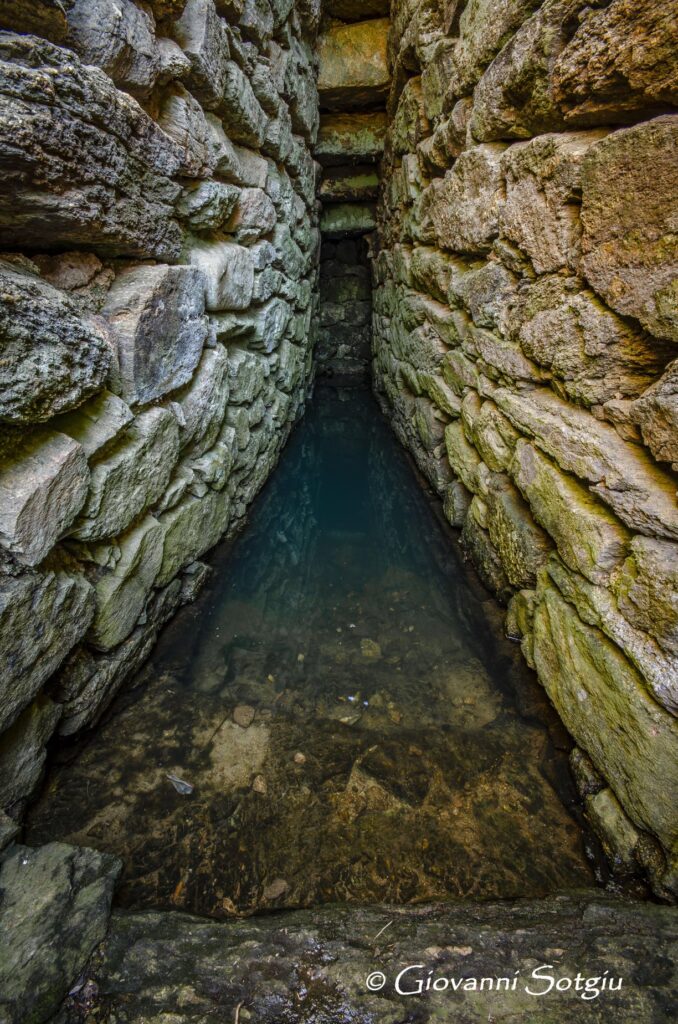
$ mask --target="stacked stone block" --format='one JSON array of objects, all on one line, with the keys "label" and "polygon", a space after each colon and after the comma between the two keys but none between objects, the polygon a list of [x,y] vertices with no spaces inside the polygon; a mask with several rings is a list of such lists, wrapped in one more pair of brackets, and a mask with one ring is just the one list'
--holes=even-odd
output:
[{"label": "stacked stone block", "polygon": [[618,868],[646,872],[658,894],[678,894],[678,727],[678,393],[676,388],[678,149],[678,74],[675,13],[652,3],[517,0],[499,4],[478,0],[394,0],[389,48],[392,76],[375,267],[374,374],[382,406],[437,493],[486,585],[508,606],[507,623],[579,747],[573,760],[589,816]]},{"label": "stacked stone block", "polygon": [[314,145],[319,121],[314,46],[320,5],[286,0],[71,0],[67,3],[8,1],[0,14],[0,162],[4,182],[0,209],[0,806],[17,817],[40,777],[47,741],[94,725],[117,691],[149,654],[160,629],[183,603],[194,598],[207,572],[200,557],[237,527],[273,467],[306,398],[311,379],[319,242]]}]

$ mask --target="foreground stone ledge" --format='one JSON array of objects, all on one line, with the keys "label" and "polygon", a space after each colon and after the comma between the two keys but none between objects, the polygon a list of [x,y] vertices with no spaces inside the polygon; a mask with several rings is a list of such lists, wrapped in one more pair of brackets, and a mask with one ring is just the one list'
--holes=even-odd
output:
[{"label": "foreground stone ledge", "polygon": [[[676,957],[677,923],[675,911],[658,906],[609,900],[590,892],[535,902],[487,903],[468,902],[434,906],[365,908],[332,906],[222,924],[175,913],[114,913],[107,939],[85,973],[95,984],[94,1011],[101,1024],[171,1021],[175,1024],[194,1024],[209,1020],[251,1020],[261,1024],[339,1022],[392,1024],[415,1019],[422,1024],[487,1024],[487,1020],[526,1024],[573,1024],[584,1019],[607,1024],[657,1024],[670,1021],[670,1005],[677,995],[671,967]],[[416,992],[418,980],[425,984],[429,977],[464,979],[519,977],[515,991],[441,991]],[[622,988],[584,1001],[574,989],[575,977],[602,977],[622,978]],[[544,991],[548,983],[531,980],[532,970],[543,964],[553,964],[547,975],[572,979],[572,989],[540,997],[531,996],[524,990]],[[68,1001],[59,1020],[65,1024],[77,1024],[81,990]],[[370,993],[365,979],[382,971],[384,988]],[[399,986],[413,995],[399,995],[394,987],[397,975],[409,965],[420,965],[403,977]]]},{"label": "foreground stone ledge", "polygon": [[346,110],[381,105],[385,100],[390,79],[387,57],[389,20],[385,18],[365,21],[358,24],[332,26],[319,40],[320,68],[318,86],[321,106],[327,109]]}]

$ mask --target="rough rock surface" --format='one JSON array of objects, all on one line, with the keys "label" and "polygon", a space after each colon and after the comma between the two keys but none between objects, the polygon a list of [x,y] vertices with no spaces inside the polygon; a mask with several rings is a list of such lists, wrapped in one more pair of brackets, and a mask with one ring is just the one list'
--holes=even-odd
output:
[{"label": "rough rock surface", "polygon": [[[671,1002],[677,997],[671,966],[676,954],[675,914],[667,907],[573,897],[516,903],[455,903],[437,906],[365,908],[330,907],[223,924],[172,913],[114,914],[110,934],[85,973],[96,984],[96,1018],[108,1024],[123,1017],[131,1022],[170,1020],[182,1024],[212,1019],[253,1019],[268,1024],[290,1019],[303,1024],[319,1021],[398,1022],[415,1012],[421,1022],[488,1021],[570,1024],[585,1015],[592,1021],[646,1024],[669,1019]],[[596,982],[591,980],[585,1000],[584,979],[604,976],[623,980],[619,990],[593,992]],[[76,994],[66,1002],[61,1021],[75,1024],[85,996]],[[480,988],[480,978],[518,978],[515,990]],[[548,963],[543,973],[553,978],[552,991],[543,997],[527,993],[545,992],[550,982],[531,979],[532,971]],[[440,979],[435,991],[416,992],[429,979]],[[451,979],[464,979],[459,990],[453,992]],[[400,979],[398,994],[395,979],[409,965],[412,969]]]},{"label": "rough rock surface", "polygon": [[[536,671],[584,755],[589,754],[608,795],[590,807],[589,818],[614,862],[647,873],[658,894],[676,896],[675,812],[664,806],[646,767],[661,760],[667,773],[678,758],[678,739],[672,724],[678,706],[674,568],[678,549],[678,453],[675,357],[678,262],[676,255],[676,18],[652,2],[565,0],[431,3],[394,0],[389,48],[392,70],[374,260],[373,377],[382,407],[436,493],[484,583],[509,607],[507,627]],[[642,748],[647,732],[664,750]],[[659,841],[661,853],[646,854]]]},{"label": "rough rock surface", "polygon": [[93,950],[106,934],[114,884],[120,869],[120,862],[109,855],[56,843],[36,849],[20,846],[11,847],[0,863],[0,1012],[6,1024],[41,1024],[56,1011]]}]

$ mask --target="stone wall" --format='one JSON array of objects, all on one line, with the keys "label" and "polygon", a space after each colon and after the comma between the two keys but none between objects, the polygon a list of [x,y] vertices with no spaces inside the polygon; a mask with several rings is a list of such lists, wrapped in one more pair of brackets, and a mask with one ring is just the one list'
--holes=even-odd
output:
[{"label": "stone wall", "polygon": [[375,263],[374,375],[382,406],[436,492],[484,581],[508,607],[507,624],[578,745],[572,762],[592,821],[619,869],[646,871],[657,893],[677,895],[678,687],[678,361],[678,220],[678,23],[673,9],[649,0],[504,0],[394,0],[389,47],[392,77],[379,220],[379,253]]},{"label": "stone wall", "polygon": [[[48,739],[93,726],[122,684],[146,658],[164,622],[197,593],[207,569],[198,559],[236,527],[273,467],[306,397],[311,377],[319,241],[315,162],[311,154],[319,123],[314,44],[320,14],[317,0],[63,0],[7,0],[0,11],[0,249],[0,806],[16,817],[40,778]],[[10,838],[15,829],[4,817],[0,835]]]},{"label": "stone wall", "polygon": [[367,240],[363,237],[335,241],[323,240],[321,251],[320,274],[320,322],[316,352],[317,371],[319,375],[330,376],[336,381],[346,383],[369,380],[371,363],[372,286]]}]

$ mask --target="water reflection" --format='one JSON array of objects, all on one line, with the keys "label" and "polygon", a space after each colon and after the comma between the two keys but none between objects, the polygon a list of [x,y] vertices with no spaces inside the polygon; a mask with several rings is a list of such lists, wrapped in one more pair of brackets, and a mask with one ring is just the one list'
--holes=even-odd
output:
[{"label": "water reflection", "polygon": [[[127,906],[174,906],[217,916],[328,901],[395,902],[452,897],[533,896],[593,884],[578,825],[567,808],[571,798],[558,725],[536,683],[501,635],[492,604],[467,575],[395,439],[366,392],[321,390],[284,454],[281,465],[257,503],[246,533],[212,558],[216,574],[202,597],[170,626],[136,687],[121,696],[93,741],[74,750],[52,773],[30,820],[29,842],[59,838],[118,853],[126,860],[119,900]],[[181,795],[167,778],[168,772],[193,785],[193,794]]]}]

